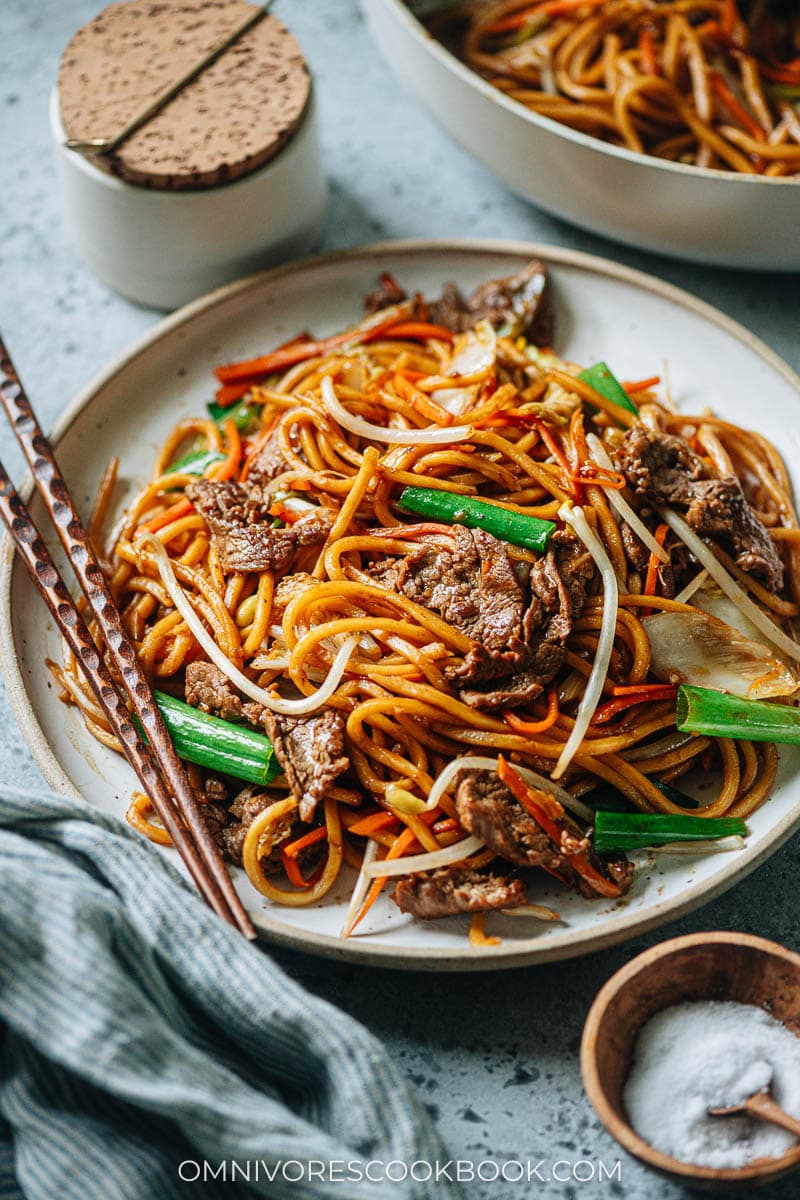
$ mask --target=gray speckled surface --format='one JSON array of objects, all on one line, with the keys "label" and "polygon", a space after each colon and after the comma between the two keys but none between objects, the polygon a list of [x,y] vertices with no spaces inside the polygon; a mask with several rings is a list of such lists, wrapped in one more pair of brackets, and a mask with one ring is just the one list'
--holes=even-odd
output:
[{"label": "gray speckled surface", "polygon": [[[454,1158],[529,1158],[549,1164],[558,1159],[615,1162],[621,1155],[596,1120],[581,1091],[578,1063],[579,1032],[593,996],[610,974],[638,951],[669,935],[706,929],[739,929],[798,946],[797,888],[798,846],[796,839],[747,881],[701,912],[641,941],[579,961],[489,976],[413,975],[347,967],[285,953],[279,957],[294,975],[370,1026],[403,1062],[438,1122]],[[674,262],[611,245],[553,220],[520,201],[446,138],[412,99],[401,90],[371,45],[354,0],[282,0],[277,11],[289,21],[311,58],[321,97],[326,165],[332,183],[327,249],[394,237],[466,235],[527,238],[589,250],[650,271],[690,290],[744,323],[800,369],[798,278],[726,272]],[[98,10],[93,0],[3,0],[0,76],[4,177],[0,197],[0,324],[35,403],[48,422],[98,370],[157,319],[157,314],[130,305],[93,280],[63,237],[47,128],[47,97],[62,48],[73,30]],[[522,1195],[677,1199],[686,1192],[657,1180],[623,1154],[620,1181],[465,1184],[463,1194],[477,1198]],[[26,783],[39,778],[3,698],[0,710],[0,777]],[[21,458],[2,429],[2,457],[18,478]],[[770,1198],[788,1200],[798,1194],[796,1182],[772,1187]]]}]

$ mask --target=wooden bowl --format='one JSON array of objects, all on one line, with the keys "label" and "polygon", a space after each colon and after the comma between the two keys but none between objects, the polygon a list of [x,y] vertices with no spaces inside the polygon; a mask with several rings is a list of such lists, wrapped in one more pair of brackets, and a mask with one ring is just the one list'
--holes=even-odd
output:
[{"label": "wooden bowl", "polygon": [[684,1163],[653,1148],[634,1132],[623,1106],[623,1092],[639,1030],[654,1014],[669,1006],[686,1001],[727,1000],[759,1005],[800,1036],[800,956],[768,940],[740,933],[710,932],[676,938],[657,945],[626,964],[600,990],[591,1008],[584,1027],[581,1048],[581,1067],[585,1090],[604,1126],[628,1152],[672,1181],[706,1190],[731,1191],[736,1187],[760,1186],[788,1174],[800,1165],[800,1142],[778,1158],[761,1158],[739,1168],[711,1168]]}]

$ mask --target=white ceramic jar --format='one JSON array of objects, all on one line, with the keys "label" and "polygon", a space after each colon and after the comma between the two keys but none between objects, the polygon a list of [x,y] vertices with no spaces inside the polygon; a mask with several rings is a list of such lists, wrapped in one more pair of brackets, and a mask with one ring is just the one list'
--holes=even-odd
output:
[{"label": "white ceramic jar", "polygon": [[173,309],[239,276],[313,251],[323,236],[326,205],[326,186],[319,143],[317,115],[313,89],[300,126],[284,148],[264,166],[231,183],[193,191],[164,191],[133,185],[102,170],[81,155],[65,148],[57,89],[52,90],[49,118],[57,156],[66,225],[76,248],[91,270],[114,290],[143,305],[163,309]]}]

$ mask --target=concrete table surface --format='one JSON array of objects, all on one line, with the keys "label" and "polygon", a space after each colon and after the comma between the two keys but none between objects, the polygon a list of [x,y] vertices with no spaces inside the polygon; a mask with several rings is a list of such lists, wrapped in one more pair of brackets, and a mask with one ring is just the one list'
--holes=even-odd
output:
[{"label": "concrete table surface", "polygon": [[[379,1034],[408,1070],[455,1159],[532,1160],[543,1178],[525,1182],[464,1182],[463,1195],[479,1199],[520,1195],[676,1200],[687,1192],[658,1180],[621,1152],[598,1124],[582,1092],[577,1052],[583,1020],[594,995],[611,973],[641,949],[677,933],[717,929],[745,930],[798,947],[797,892],[798,844],[796,839],[746,881],[695,915],[636,942],[575,962],[503,973],[440,976],[348,967],[284,952],[278,956],[292,974]],[[649,256],[578,231],[529,207],[449,140],[395,80],[370,40],[355,0],[282,0],[277,7],[305,47],[317,80],[331,198],[326,250],[389,238],[483,236],[538,240],[604,254],[685,287],[747,325],[793,365],[800,369],[798,277],[734,273]],[[75,256],[63,232],[47,126],[47,100],[61,51],[72,32],[100,8],[95,0],[3,0],[3,35],[0,47],[0,105],[4,174],[0,200],[0,326],[33,399],[47,423],[95,373],[158,319],[158,314],[133,306],[98,283]],[[40,779],[3,698],[0,710],[0,778],[33,784]],[[17,479],[21,461],[9,434],[0,427],[0,453]],[[771,1188],[770,1200],[788,1200],[798,1194],[796,1181]]]}]

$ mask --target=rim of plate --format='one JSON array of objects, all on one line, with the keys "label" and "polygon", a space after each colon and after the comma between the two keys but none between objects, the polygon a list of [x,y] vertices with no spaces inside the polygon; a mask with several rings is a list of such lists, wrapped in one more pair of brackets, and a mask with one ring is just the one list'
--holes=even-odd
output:
[{"label": "rim of plate", "polygon": [[[685,894],[650,905],[641,915],[622,910],[587,930],[565,930],[544,940],[537,936],[502,943],[491,951],[470,946],[465,937],[464,947],[401,947],[370,942],[368,937],[343,941],[338,937],[288,925],[258,908],[247,906],[255,926],[276,944],[330,958],[378,966],[435,971],[486,970],[566,959],[606,948],[681,917],[709,902],[769,858],[800,826],[800,797],[760,848],[745,849],[707,881],[691,886]],[[465,254],[479,257],[540,258],[553,265],[576,268],[618,280],[650,292],[698,315],[739,340],[795,388],[800,402],[800,377],[779,355],[739,323],[688,292],[648,274],[595,255],[543,244],[510,239],[417,239],[383,242],[301,259],[235,281],[201,297],[161,320],[92,380],[64,409],[49,436],[55,450],[78,416],[110,381],[135,364],[139,357],[192,320],[236,296],[286,276],[339,263],[372,260],[378,263],[384,256]],[[10,536],[5,532],[0,549],[0,666],[13,714],[34,759],[49,786],[63,794],[77,795],[76,788],[50,748],[26,689],[16,649],[12,624],[11,589],[16,557]],[[34,489],[29,471],[18,490],[27,504]]]},{"label": "rim of plate", "polygon": [[753,186],[758,185],[800,187],[800,179],[796,176],[773,177],[690,165],[656,157],[611,144],[527,109],[484,80],[479,74],[459,59],[431,34],[403,0],[367,0],[368,5],[383,5],[394,9],[400,19],[406,23],[410,34],[422,44],[444,67],[509,113],[545,130],[587,148],[634,164],[650,166],[688,178],[701,178]]}]

